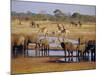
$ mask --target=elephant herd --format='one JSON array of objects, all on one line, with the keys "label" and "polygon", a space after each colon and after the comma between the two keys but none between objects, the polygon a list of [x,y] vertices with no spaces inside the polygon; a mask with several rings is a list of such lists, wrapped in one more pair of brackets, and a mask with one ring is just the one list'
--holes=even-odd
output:
[{"label": "elephant herd", "polygon": [[[64,51],[64,56],[65,54],[64,58],[65,56],[65,62],[66,60],[66,56],[73,57],[73,52],[76,51],[76,55],[77,57],[82,56],[80,57],[85,58],[87,55],[89,57],[90,52],[92,54],[90,55],[92,59],[94,56],[94,61],[96,58],[96,45],[95,40],[89,40],[88,42],[84,43],[80,43],[79,45],[75,45],[75,46],[71,43],[66,42],[68,43],[62,42],[61,43],[61,47],[62,47]],[[67,54],[68,51],[68,56]]]},{"label": "elephant herd", "polygon": [[[48,41],[49,40],[43,39],[42,39],[36,42],[34,42],[30,39],[24,36],[13,35],[12,39],[10,40],[12,40],[11,45],[11,47],[12,57],[16,57],[22,55],[20,56],[24,55],[22,56],[28,56],[28,50],[30,50],[30,48],[35,51],[35,56],[49,56],[50,47]],[[73,52],[76,51],[76,56],[79,57],[80,57],[80,56],[84,58],[84,57],[89,56],[90,53],[91,55],[91,57],[95,57],[96,55],[96,44],[95,40],[90,40],[84,43],[80,43],[77,45],[73,45],[72,43],[68,42],[61,42],[61,46],[64,52],[64,57],[66,62],[66,58],[69,57],[73,57],[73,55],[74,57]],[[32,46],[32,48],[30,47],[29,49],[29,46]]]},{"label": "elephant herd", "polygon": [[[30,50],[29,45],[30,47],[30,43],[32,46],[34,46],[30,49],[35,50],[35,56],[41,56],[39,55],[44,56],[48,56],[49,54],[49,45],[47,41],[43,39],[42,38],[39,42],[33,41],[29,38],[24,36],[14,35],[13,34],[11,41],[12,39],[11,43],[11,47],[12,57],[23,56],[21,55],[26,56],[28,56],[28,50]],[[32,45],[32,44],[33,44],[34,45]]]}]

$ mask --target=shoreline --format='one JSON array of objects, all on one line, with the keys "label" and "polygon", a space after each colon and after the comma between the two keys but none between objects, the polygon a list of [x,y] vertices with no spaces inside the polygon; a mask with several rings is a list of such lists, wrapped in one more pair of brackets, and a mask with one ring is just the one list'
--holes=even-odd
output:
[{"label": "shoreline", "polygon": [[21,57],[19,57],[15,59],[12,58],[11,62],[12,74],[16,74],[27,73],[38,73],[43,72],[41,73],[46,72],[56,72],[60,71],[58,72],[66,71],[70,71],[83,70],[87,70],[96,69],[96,62],[88,62],[90,61],[86,62],[88,61],[84,62],[85,61],[77,62],[70,63],[66,62],[68,63],[61,62],[63,63],[55,62],[51,62],[49,61],[54,61],[59,59],[59,56],[58,58],[50,57],[43,57],[39,58],[41,57],[34,58],[26,57],[27,58]]}]

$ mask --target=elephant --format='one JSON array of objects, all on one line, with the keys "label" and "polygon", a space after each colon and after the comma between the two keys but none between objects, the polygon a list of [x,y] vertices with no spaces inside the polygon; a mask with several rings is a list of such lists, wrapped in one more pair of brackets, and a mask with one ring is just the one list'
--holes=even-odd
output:
[{"label": "elephant", "polygon": [[12,55],[13,57],[17,57],[19,55],[24,55],[25,51],[25,37],[22,35],[16,34],[12,34],[11,38],[12,36],[11,41],[11,49]]}]

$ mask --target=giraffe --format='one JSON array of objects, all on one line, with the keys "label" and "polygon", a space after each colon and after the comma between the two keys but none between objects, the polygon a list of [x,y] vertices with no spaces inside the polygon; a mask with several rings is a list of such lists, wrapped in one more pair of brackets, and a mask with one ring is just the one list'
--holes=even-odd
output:
[{"label": "giraffe", "polygon": [[47,27],[42,27],[41,29],[40,27],[37,33],[42,33],[44,37],[45,35],[45,38],[48,34],[48,30]]},{"label": "giraffe", "polygon": [[65,28],[63,24],[62,23],[62,28],[61,26],[60,31],[58,27],[58,35],[60,35],[64,38],[66,38],[70,32],[69,30]]}]

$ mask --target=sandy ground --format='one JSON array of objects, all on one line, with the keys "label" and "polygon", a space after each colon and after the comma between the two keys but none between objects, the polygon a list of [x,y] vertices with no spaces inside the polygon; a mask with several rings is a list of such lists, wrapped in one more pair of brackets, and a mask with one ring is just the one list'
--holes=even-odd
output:
[{"label": "sandy ground", "polygon": [[64,71],[68,71],[83,70],[89,70],[97,68],[96,67],[96,63],[94,62],[81,62],[67,63],[51,62],[49,61],[55,60],[58,58],[50,57],[35,57],[37,58],[33,57],[24,57],[26,58],[22,57],[17,57],[19,58],[12,58],[11,63],[12,63],[11,66],[11,72],[12,74],[27,73],[32,73],[47,72],[51,72]]}]

